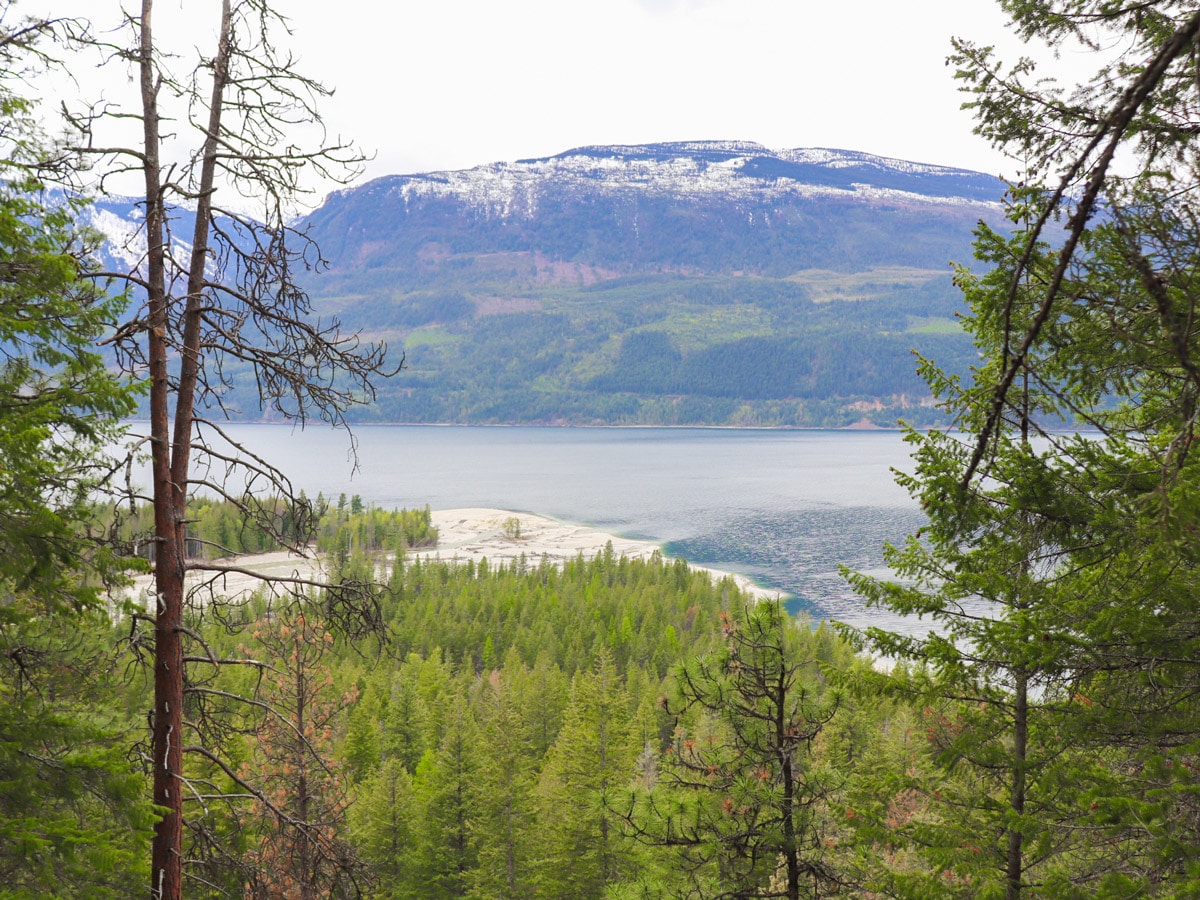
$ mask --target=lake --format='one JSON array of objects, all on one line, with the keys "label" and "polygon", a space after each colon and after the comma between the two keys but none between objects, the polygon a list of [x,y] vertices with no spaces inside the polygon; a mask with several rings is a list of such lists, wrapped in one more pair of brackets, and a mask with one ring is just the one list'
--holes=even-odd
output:
[{"label": "lake", "polygon": [[922,522],[915,503],[894,483],[891,468],[910,468],[907,446],[899,433],[882,431],[790,431],[743,429],[414,426],[370,426],[357,428],[359,470],[352,472],[347,433],[318,427],[300,431],[285,425],[233,425],[227,431],[279,467],[312,497],[319,491],[335,499],[342,492],[385,507],[492,507],[535,513],[661,544],[665,552],[706,566],[747,575],[762,586],[791,594],[793,608],[859,625],[871,622],[902,628],[879,611],[866,612],[837,573],[840,562],[860,570],[879,570],[883,542],[901,540]]}]

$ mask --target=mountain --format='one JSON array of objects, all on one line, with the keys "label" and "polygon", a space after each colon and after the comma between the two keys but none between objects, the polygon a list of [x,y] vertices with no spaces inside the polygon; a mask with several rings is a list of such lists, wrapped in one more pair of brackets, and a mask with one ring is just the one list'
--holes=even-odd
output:
[{"label": "mountain", "polygon": [[815,266],[855,271],[877,265],[944,266],[950,252],[963,249],[963,234],[979,217],[997,215],[1004,186],[998,179],[963,170],[912,163],[839,150],[810,149],[771,151],[757,144],[734,142],[692,142],[633,146],[583,147],[547,158],[486,165],[467,170],[384,177],[357,188],[332,195],[308,222],[335,269],[403,268],[423,250],[445,243],[452,254],[536,252],[556,261],[572,261],[627,272],[677,270],[708,272],[748,271],[778,277]]},{"label": "mountain", "polygon": [[306,281],[317,310],[405,352],[406,369],[381,388],[378,402],[358,417],[376,421],[501,423],[821,425],[933,420],[924,385],[915,373],[914,349],[960,372],[977,357],[953,316],[960,305],[947,263],[970,261],[972,230],[980,219],[1003,228],[1002,181],[976,172],[831,149],[771,150],[754,143],[709,141],[577,148],[549,157],[488,164],[465,170],[389,176],[332,195],[301,224],[320,245],[328,267]]}]

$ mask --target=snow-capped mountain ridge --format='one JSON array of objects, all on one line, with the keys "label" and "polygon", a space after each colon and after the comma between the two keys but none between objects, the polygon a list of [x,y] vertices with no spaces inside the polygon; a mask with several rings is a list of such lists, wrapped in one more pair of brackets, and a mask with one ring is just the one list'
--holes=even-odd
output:
[{"label": "snow-capped mountain ridge", "polygon": [[739,141],[687,141],[637,145],[591,145],[570,149],[552,157],[518,160],[517,163],[533,163],[575,157],[611,157],[634,160],[657,160],[662,161],[685,156],[712,162],[717,162],[760,157],[777,157],[791,162],[841,168],[856,166],[868,166],[883,170],[888,169],[910,173],[975,176],[979,174],[965,169],[921,163],[861,152],[832,148],[769,148],[757,142]]},{"label": "snow-capped mountain ridge", "polygon": [[453,199],[494,217],[534,216],[542,197],[549,193],[604,196],[631,194],[668,198],[766,201],[825,197],[878,202],[998,207],[1004,186],[998,179],[971,171],[830,148],[769,149],[758,143],[734,141],[695,141],[640,145],[598,145],[575,148],[553,156],[492,163],[468,169],[382,177],[358,189],[367,195],[382,193],[407,205],[416,199]]},{"label": "snow-capped mountain ridge", "polygon": [[377,421],[632,424],[840,425],[860,420],[869,407],[882,423],[915,414],[907,399],[922,394],[910,352],[913,347],[953,371],[964,371],[978,357],[968,336],[953,331],[959,300],[947,262],[970,259],[973,228],[982,220],[1003,231],[1000,180],[971,172],[827,148],[774,150],[749,142],[699,141],[665,144],[578,147],[546,158],[491,163],[464,170],[390,176],[332,195],[300,224],[329,265],[303,279],[315,311],[404,349],[407,371],[383,385],[371,414]]}]

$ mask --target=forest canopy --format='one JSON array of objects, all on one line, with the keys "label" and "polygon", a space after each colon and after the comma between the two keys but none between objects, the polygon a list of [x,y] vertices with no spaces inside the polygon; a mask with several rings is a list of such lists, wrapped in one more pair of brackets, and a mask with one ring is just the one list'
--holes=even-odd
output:
[{"label": "forest canopy", "polygon": [[[1197,324],[1200,7],[1169,1],[1001,0],[1023,40],[1096,50],[1100,68],[1085,85],[1054,85],[1027,59],[1003,63],[989,47],[958,39],[951,57],[981,135],[1022,160],[1024,178],[1009,190],[1010,228],[978,227],[974,265],[955,271],[977,360],[965,371],[924,359],[920,374],[955,429],[909,430],[916,470],[899,478],[926,514],[921,531],[886,551],[889,575],[845,573],[866,603],[920,619],[921,627],[898,633],[806,622],[678,560],[581,555],[560,566],[530,556],[505,564],[422,558],[407,551],[437,543],[429,510],[380,511],[356,497],[312,500],[221,428],[234,372],[253,372],[260,402],[279,415],[341,422],[390,368],[382,348],[311,317],[312,303],[295,275],[315,250],[284,214],[304,166],[356,162],[340,143],[298,153],[288,137],[292,111],[313,122],[326,88],[297,74],[273,37],[287,25],[261,0],[222,3],[219,39],[196,81],[176,76],[153,39],[150,0],[128,21],[141,149],[68,146],[46,137],[23,87],[68,48],[95,40],[84,21],[25,19],[0,0],[0,893],[13,897],[190,897],[559,898],[943,897],[1180,898],[1200,895],[1200,637],[1198,595],[1200,352]],[[590,375],[617,388],[694,386],[715,405],[743,392],[774,403],[770,384],[712,377],[746,357],[802,389],[819,341],[734,334],[718,348],[683,347],[648,327],[612,348],[622,367]],[[74,193],[78,150],[145,176],[146,267],[101,274]],[[277,578],[247,600],[220,593],[221,557],[275,547],[326,554],[328,578]],[[153,485],[110,502],[122,474],[103,453],[144,391],[150,394]],[[160,88],[188,93],[203,115],[187,124],[198,144],[183,171],[160,162]],[[220,171],[266,203],[262,221],[220,208]],[[198,204],[190,253],[174,255],[170,196]],[[134,570],[155,576],[144,606],[114,590]],[[83,137],[100,119],[73,118]]]}]

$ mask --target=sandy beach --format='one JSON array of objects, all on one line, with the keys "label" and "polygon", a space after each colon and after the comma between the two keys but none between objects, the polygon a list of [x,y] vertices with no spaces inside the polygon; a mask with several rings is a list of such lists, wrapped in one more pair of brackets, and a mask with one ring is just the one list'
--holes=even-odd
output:
[{"label": "sandy beach", "polygon": [[[432,511],[432,524],[439,530],[439,542],[436,548],[407,551],[409,557],[498,562],[510,562],[523,555],[534,565],[544,557],[559,565],[582,553],[586,558],[601,552],[610,541],[615,554],[626,557],[644,559],[662,548],[651,542],[628,539],[591,528],[532,514],[485,508],[462,508]],[[282,551],[211,561],[211,571],[191,574],[189,584],[195,586],[213,578],[219,594],[232,598],[247,595],[261,586],[260,576],[319,582],[326,576],[320,557],[302,557]],[[779,594],[758,587],[741,575],[692,566],[718,577],[732,576],[740,587],[759,597],[773,597]],[[152,586],[150,576],[139,576],[131,592],[136,596],[147,597]],[[511,519],[517,519],[518,527],[511,527]]]}]

